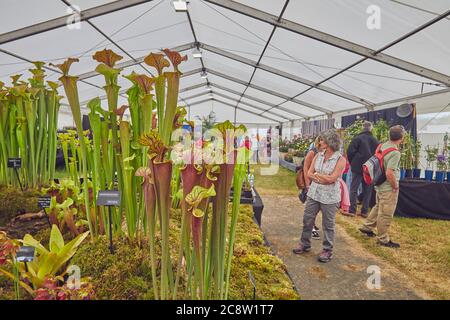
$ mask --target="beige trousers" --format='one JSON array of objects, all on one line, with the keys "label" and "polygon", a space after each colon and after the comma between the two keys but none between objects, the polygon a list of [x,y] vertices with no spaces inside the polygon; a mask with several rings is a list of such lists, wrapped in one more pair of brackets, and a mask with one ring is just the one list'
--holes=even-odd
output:
[{"label": "beige trousers", "polygon": [[366,221],[363,225],[363,229],[372,231],[376,226],[377,230],[377,237],[380,242],[385,243],[389,242],[390,240],[388,233],[388,231],[392,221],[396,207],[398,198],[398,192],[387,191],[389,192],[377,192],[377,199],[375,207],[373,207]]}]

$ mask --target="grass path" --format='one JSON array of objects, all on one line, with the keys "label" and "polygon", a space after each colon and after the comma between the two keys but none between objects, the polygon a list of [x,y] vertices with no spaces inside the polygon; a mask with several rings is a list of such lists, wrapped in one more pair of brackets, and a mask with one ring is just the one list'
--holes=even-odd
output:
[{"label": "grass path", "polygon": [[[398,298],[413,299],[422,297],[436,299],[450,299],[450,246],[450,222],[424,219],[394,218],[394,222],[391,228],[391,237],[402,244],[401,248],[397,250],[378,246],[373,239],[369,239],[360,234],[357,229],[362,222],[362,217],[352,218],[337,215],[337,225],[336,259],[331,263],[337,263],[339,269],[346,269],[350,272],[359,273],[360,278],[349,277],[347,273],[335,273],[343,279],[334,278],[337,281],[341,280],[354,291],[354,299],[383,299],[383,295],[365,294],[361,287],[362,273],[367,280],[366,268],[368,264],[360,261],[352,262],[352,255],[345,255],[352,250],[354,255],[363,255],[368,262],[375,262],[382,265],[387,275],[391,274],[398,278],[404,291],[401,295],[397,292]],[[300,272],[324,279],[332,279],[327,266],[316,263],[315,256],[302,260],[290,253],[290,249],[297,242],[301,228],[301,216],[303,209],[297,198],[297,193],[295,183],[295,174],[281,167],[277,174],[272,176],[261,176],[256,166],[255,175],[255,186],[262,197],[265,205],[262,227],[270,241],[287,265],[304,264],[308,265]],[[351,298],[351,292],[343,291],[340,296]],[[300,286],[308,277],[303,276],[302,281],[294,279]],[[320,243],[315,240],[316,252],[320,251]],[[334,297],[332,293],[329,298],[339,298],[339,293]],[[384,299],[391,295],[385,294]],[[300,292],[303,298],[305,292]],[[395,280],[391,283],[395,287]],[[406,292],[411,293],[402,296]]]}]

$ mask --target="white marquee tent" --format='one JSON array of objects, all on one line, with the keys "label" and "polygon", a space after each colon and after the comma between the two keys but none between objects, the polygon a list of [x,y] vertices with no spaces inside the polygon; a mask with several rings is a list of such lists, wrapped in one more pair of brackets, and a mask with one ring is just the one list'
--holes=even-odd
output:
[{"label": "white marquee tent", "polygon": [[[188,56],[188,61],[180,66],[182,72],[180,104],[187,106],[190,118],[215,111],[218,121],[229,120],[246,124],[264,126],[307,119],[334,117],[338,118],[342,115],[395,106],[408,102],[416,103],[418,113],[426,113],[450,111],[450,0],[222,0],[190,0],[186,11],[176,12],[172,0],[2,0],[0,14],[0,80],[10,86],[10,76],[19,73],[28,79],[31,60],[59,63],[68,57],[77,57],[81,60],[70,71],[80,76],[80,100],[86,102],[97,96],[104,98],[103,77],[93,72],[96,63],[92,58],[93,53],[106,47],[122,55],[123,74],[128,74],[133,70],[139,73],[153,73],[152,69],[143,63],[143,59],[148,53],[167,48],[175,49]],[[61,125],[71,124],[68,105],[61,108]],[[47,64],[47,73],[53,81],[59,77],[58,71]],[[124,77],[120,81],[123,94],[131,84]],[[127,104],[126,96],[122,94],[119,104]],[[200,58],[193,58],[193,51],[202,53]]]}]

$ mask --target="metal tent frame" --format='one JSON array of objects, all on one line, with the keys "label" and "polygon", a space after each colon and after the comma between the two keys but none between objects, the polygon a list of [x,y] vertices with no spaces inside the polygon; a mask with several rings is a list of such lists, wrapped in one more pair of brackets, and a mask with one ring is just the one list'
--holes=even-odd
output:
[{"label": "metal tent frame", "polygon": [[[240,110],[275,123],[301,119],[309,119],[326,116],[331,117],[341,113],[357,111],[365,108],[370,110],[392,104],[428,96],[450,93],[450,76],[445,74],[385,53],[390,48],[410,38],[441,21],[448,21],[450,14],[450,2],[448,9],[396,39],[376,50],[284,18],[283,16],[288,7],[290,0],[284,0],[280,15],[275,15],[249,6],[237,1],[227,0],[193,0],[203,2],[233,13],[256,20],[272,27],[270,34],[265,43],[262,51],[256,60],[201,41],[196,31],[195,22],[191,15],[190,8],[186,13],[186,19],[190,28],[193,41],[171,48],[184,53],[193,49],[201,49],[222,59],[226,64],[228,60],[254,69],[248,81],[225,73],[212,65],[208,65],[204,58],[199,59],[201,66],[184,72],[183,79],[203,72],[244,87],[242,91],[234,89],[227,85],[206,79],[200,83],[181,88],[179,94],[210,87],[211,90],[179,98],[189,108],[214,100],[225,106],[234,108],[234,121],[236,122],[236,111]],[[359,56],[358,60],[319,81],[314,81],[297,74],[285,71],[261,62],[277,28],[286,30],[298,36],[305,37]],[[445,89],[379,102],[375,102],[362,96],[352,94],[328,85],[331,80],[368,60],[375,61],[433,81]],[[117,65],[122,68],[138,65],[151,75],[151,71],[143,64],[144,56],[136,57],[93,22],[92,19],[155,1],[151,0],[116,0],[79,12],[80,20],[88,23],[112,45],[118,48],[127,55],[129,59]],[[19,60],[31,63],[30,59],[6,49],[1,46],[22,39],[63,27],[67,24],[69,14],[1,34],[0,35],[0,52]],[[291,96],[253,82],[256,70],[261,70],[281,78],[300,84],[307,87]],[[310,102],[302,98],[313,90],[318,90],[359,106],[333,110],[327,107]],[[81,81],[90,86],[102,88],[89,80],[98,74],[91,71],[77,75]],[[275,103],[248,93],[248,89],[253,89],[283,101]],[[187,101],[202,97],[207,94],[212,95],[210,98],[192,102]],[[67,6],[72,6],[71,0],[58,0]],[[288,108],[283,105],[288,102],[292,103],[296,108]],[[59,74],[59,71],[51,67],[44,66],[48,70]],[[411,6],[402,2],[390,0],[400,5]],[[308,110],[319,114],[309,116]],[[430,10],[421,9],[429,14]],[[121,95],[127,90],[121,90]]]}]

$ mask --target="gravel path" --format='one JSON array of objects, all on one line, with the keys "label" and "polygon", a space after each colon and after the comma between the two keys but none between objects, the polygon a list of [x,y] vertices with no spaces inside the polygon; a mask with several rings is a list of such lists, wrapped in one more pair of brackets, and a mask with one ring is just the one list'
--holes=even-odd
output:
[{"label": "gravel path", "polygon": [[[343,229],[337,226],[336,233],[334,257],[330,263],[324,264],[317,261],[317,257],[321,250],[321,241],[313,240],[312,251],[303,256],[292,254],[292,248],[298,243],[302,225],[303,208],[297,197],[292,195],[268,195],[261,192],[264,208],[262,218],[262,229],[273,250],[285,263],[295,286],[303,299],[336,299],[340,300],[353,299],[360,300],[383,299],[392,300],[396,299],[407,300],[428,298],[425,294],[414,291],[406,276],[367,251],[353,238],[348,235]],[[367,280],[372,275],[367,272],[368,266],[378,266],[381,274],[381,289],[368,289]],[[321,226],[321,215],[319,212],[316,225]]]}]

